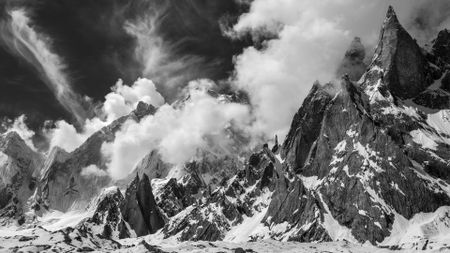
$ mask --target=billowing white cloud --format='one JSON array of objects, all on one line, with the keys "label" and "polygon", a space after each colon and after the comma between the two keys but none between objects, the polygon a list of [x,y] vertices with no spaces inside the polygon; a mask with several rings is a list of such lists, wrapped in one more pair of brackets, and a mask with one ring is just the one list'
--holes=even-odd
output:
[{"label": "billowing white cloud", "polygon": [[78,147],[91,135],[116,119],[129,113],[136,108],[138,102],[141,101],[151,104],[157,107],[161,106],[164,102],[164,98],[160,95],[152,81],[144,78],[140,78],[131,86],[124,85],[122,80],[118,80],[116,84],[112,87],[111,92],[107,94],[101,110],[104,117],[96,117],[86,120],[81,131],[80,132],[72,125],[63,120],[55,122],[55,127],[47,130],[46,134],[50,142],[50,147],[58,146],[70,152]]},{"label": "billowing white cloud", "polygon": [[245,49],[243,53],[236,58],[236,69],[235,84],[238,88],[246,90],[249,94],[256,119],[253,128],[254,132],[271,136],[277,134],[283,139],[288,129],[292,117],[315,80],[329,81],[334,79],[334,71],[343,54],[345,48],[351,39],[351,33],[345,28],[340,26],[339,19],[335,16],[327,16],[322,12],[331,5],[337,5],[332,1],[256,0],[251,6],[250,12],[242,16],[234,28],[238,32],[246,32],[250,30],[254,32],[267,31],[278,33],[278,39],[269,40],[262,51],[252,47]]},{"label": "billowing white cloud", "polygon": [[166,104],[160,107],[156,114],[145,117],[138,123],[131,120],[127,121],[122,128],[116,135],[114,142],[104,144],[102,148],[103,154],[111,160],[108,164],[109,171],[112,177],[118,179],[127,175],[148,152],[155,149],[159,151],[164,161],[174,164],[181,164],[195,157],[198,152],[219,149],[225,152],[227,148],[227,127],[244,130],[250,119],[249,108],[245,105],[222,101],[212,96],[206,91],[215,84],[207,80],[193,81],[188,86],[188,94],[189,98],[182,106],[173,106]]},{"label": "billowing white cloud", "polygon": [[90,120],[86,120],[83,130],[79,133],[74,126],[67,122],[63,120],[57,121],[55,123],[55,128],[47,129],[45,133],[50,143],[50,148],[57,146],[67,151],[67,152],[71,152],[81,145],[88,137],[97,131],[103,126],[107,125],[107,122],[102,121],[97,118]]},{"label": "billowing white cloud", "polygon": [[108,173],[105,171],[100,169],[95,165],[89,165],[81,170],[81,176],[88,177],[103,177],[108,176]]},{"label": "billowing white cloud", "polygon": [[160,93],[156,89],[155,85],[151,80],[144,78],[139,78],[131,87],[129,86],[123,85],[123,81],[119,80],[112,88],[111,92],[105,96],[105,101],[103,107],[103,109],[106,114],[108,122],[117,118],[125,115],[130,113],[136,106],[139,101],[142,101],[153,106],[158,107],[164,104],[164,99]]}]

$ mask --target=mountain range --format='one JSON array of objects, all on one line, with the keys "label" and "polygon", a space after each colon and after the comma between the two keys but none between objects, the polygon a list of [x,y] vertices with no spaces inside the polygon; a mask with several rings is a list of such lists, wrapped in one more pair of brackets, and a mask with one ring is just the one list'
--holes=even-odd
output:
[{"label": "mountain range", "polygon": [[[284,142],[259,146],[250,153],[239,153],[221,156],[206,154],[185,164],[175,174],[173,166],[164,162],[156,150],[151,150],[126,178],[118,181],[114,180],[106,173],[107,165],[101,151],[102,144],[114,140],[115,134],[127,120],[138,121],[155,113],[158,109],[141,101],[133,112],[116,120],[91,136],[79,147],[70,153],[56,147],[46,156],[32,149],[14,131],[0,136],[0,251],[55,251],[180,252],[197,250],[203,252],[324,252],[366,252],[400,250],[407,252],[414,250],[450,250],[450,71],[450,32],[443,29],[427,47],[421,48],[401,25],[394,11],[390,6],[381,29],[377,46],[369,61],[365,61],[367,53],[358,37],[352,42],[337,72],[339,80],[324,84],[315,83],[295,115]],[[233,100],[243,102],[238,96],[214,94],[224,101]],[[92,166],[99,171],[94,175],[86,175],[86,169]]]}]

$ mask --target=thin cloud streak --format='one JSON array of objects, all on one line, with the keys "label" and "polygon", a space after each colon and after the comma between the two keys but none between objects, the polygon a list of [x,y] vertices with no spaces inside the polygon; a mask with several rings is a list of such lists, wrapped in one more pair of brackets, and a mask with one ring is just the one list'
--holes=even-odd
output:
[{"label": "thin cloud streak", "polygon": [[88,112],[82,107],[83,99],[72,90],[68,77],[65,73],[66,66],[61,58],[51,50],[51,42],[48,38],[34,30],[30,23],[29,17],[24,9],[15,9],[8,12],[10,17],[7,21],[0,24],[1,40],[7,47],[11,51],[31,64],[40,74],[41,78],[48,86],[52,90],[60,104],[76,118],[77,122],[81,125],[83,121],[87,118]]}]

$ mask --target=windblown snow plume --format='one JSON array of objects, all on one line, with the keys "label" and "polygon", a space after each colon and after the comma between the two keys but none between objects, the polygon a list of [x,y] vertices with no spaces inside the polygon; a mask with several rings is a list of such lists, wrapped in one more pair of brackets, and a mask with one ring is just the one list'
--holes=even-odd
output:
[{"label": "windblown snow plume", "polygon": [[8,47],[13,52],[24,59],[36,69],[41,75],[42,80],[47,84],[63,107],[73,115],[80,124],[85,120],[88,114],[82,105],[82,98],[72,90],[68,76],[65,73],[65,66],[63,60],[56,54],[52,52],[50,40],[46,36],[35,31],[31,25],[25,9],[15,9],[8,12],[10,17],[5,21],[0,24],[1,34],[0,41]]}]

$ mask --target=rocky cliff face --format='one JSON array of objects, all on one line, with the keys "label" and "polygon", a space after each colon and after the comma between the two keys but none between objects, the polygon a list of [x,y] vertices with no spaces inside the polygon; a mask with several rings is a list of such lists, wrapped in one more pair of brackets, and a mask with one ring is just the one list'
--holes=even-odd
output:
[{"label": "rocky cliff face", "polygon": [[11,132],[0,136],[0,222],[8,222],[9,218],[13,218],[21,224],[25,221],[23,214],[26,209],[25,205],[28,199],[36,188],[39,177],[40,170],[43,164],[43,156],[31,149],[26,144],[16,132]]},{"label": "rocky cliff face", "polygon": [[379,42],[371,65],[379,66],[383,71],[383,82],[388,87],[392,94],[397,97],[405,99],[414,97],[423,91],[432,82],[431,77],[428,72],[428,64],[420,48],[415,41],[400,24],[392,7],[389,7],[380,35]]},{"label": "rocky cliff face", "polygon": [[103,238],[108,239],[116,240],[135,236],[135,233],[125,220],[121,211],[120,207],[125,201],[124,197],[117,187],[110,187],[102,191],[99,196],[92,201],[88,209],[94,209],[93,215],[79,223],[76,228],[82,231],[90,232],[90,233]]},{"label": "rocky cliff face", "polygon": [[132,229],[136,232],[137,236],[148,235],[146,234],[154,233],[164,225],[164,220],[155,201],[150,181],[147,175],[143,174],[141,178],[137,175],[128,187],[125,193],[125,198],[120,207],[121,213],[123,214],[124,220],[128,222]]},{"label": "rocky cliff face", "polygon": [[164,226],[165,220],[154,198],[150,181],[147,174],[140,176],[136,175],[135,179],[129,184],[125,192],[125,197],[121,192],[119,188],[114,186],[105,189],[94,199],[91,202],[87,208],[88,213],[92,213],[89,217],[81,221],[75,228],[77,229],[105,239],[116,240],[133,237],[147,235],[155,232]]},{"label": "rocky cliff face", "polygon": [[331,83],[322,88],[320,84],[315,83],[309,94],[305,99],[303,104],[297,113],[296,113],[292,122],[290,130],[282,147],[281,154],[291,166],[295,170],[304,166],[307,161],[310,154],[311,147],[316,141],[320,132],[320,125],[322,121],[328,104],[331,100],[333,95],[336,91]]}]

